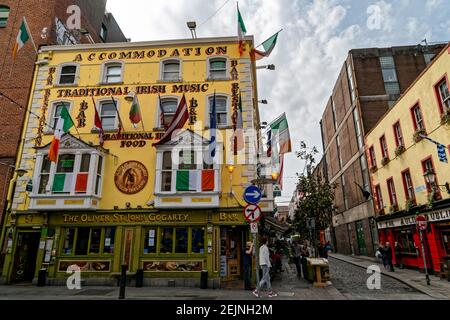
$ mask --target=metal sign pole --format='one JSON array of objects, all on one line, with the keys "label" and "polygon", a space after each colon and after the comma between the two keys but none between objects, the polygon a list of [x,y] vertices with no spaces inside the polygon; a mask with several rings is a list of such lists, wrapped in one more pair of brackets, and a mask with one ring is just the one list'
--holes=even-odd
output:
[{"label": "metal sign pole", "polygon": [[255,233],[253,233],[253,242],[255,261],[256,279],[256,287],[259,293],[260,289],[259,284],[260,281],[259,276],[259,254],[257,250],[258,250],[258,243],[257,234]]},{"label": "metal sign pole", "polygon": [[427,268],[425,253],[424,243],[423,238],[422,232],[423,232],[421,228],[419,227],[420,242],[421,242],[422,253],[424,265],[424,269],[426,278],[427,285],[430,285],[430,280]]}]

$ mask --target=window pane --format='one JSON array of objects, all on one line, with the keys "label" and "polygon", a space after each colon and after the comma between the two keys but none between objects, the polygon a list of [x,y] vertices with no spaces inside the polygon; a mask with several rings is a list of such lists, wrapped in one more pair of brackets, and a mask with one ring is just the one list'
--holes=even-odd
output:
[{"label": "window pane", "polygon": [[100,253],[101,234],[101,230],[103,229],[97,228],[93,229],[92,228],[91,237],[90,248],[89,253],[92,254],[96,254]]},{"label": "window pane", "polygon": [[164,111],[164,114],[171,114],[176,112],[177,106],[178,103],[176,99],[165,99],[161,101],[161,104]]},{"label": "window pane", "polygon": [[40,177],[39,188],[38,192],[39,194],[43,194],[46,193],[46,187],[48,183],[49,179],[49,174],[41,174]]},{"label": "window pane", "polygon": [[210,68],[211,70],[216,69],[225,69],[226,67],[226,61],[222,59],[214,59],[216,60],[211,60],[210,64]]},{"label": "window pane", "polygon": [[386,83],[385,84],[385,89],[387,94],[391,94],[393,95],[400,94],[399,82],[388,82]]},{"label": "window pane", "polygon": [[179,63],[175,62],[164,63],[164,72],[171,72],[178,73],[179,71]]},{"label": "window pane", "polygon": [[121,74],[121,70],[122,70],[121,66],[109,66],[107,69],[107,75],[109,76],[116,75],[120,76]]},{"label": "window pane", "polygon": [[78,231],[76,245],[75,254],[78,255],[87,255],[88,251],[88,245],[90,232],[90,228],[78,228]]},{"label": "window pane", "polygon": [[102,170],[102,166],[103,158],[101,157],[99,157],[98,161],[97,174],[99,174],[100,175]]},{"label": "window pane", "polygon": [[114,252],[115,232],[115,228],[113,227],[109,228],[106,228],[105,231],[104,246],[103,253],[106,254],[113,254]]},{"label": "window pane", "polygon": [[384,81],[387,82],[397,82],[397,79],[395,69],[382,69],[382,73]]},{"label": "window pane", "polygon": [[167,227],[161,229],[161,238],[160,253],[172,253],[173,249],[173,228],[167,228]]},{"label": "window pane", "polygon": [[64,240],[62,252],[64,254],[71,255],[73,252],[73,246],[75,231],[76,230],[72,228],[70,229],[65,229],[64,232]]},{"label": "window pane", "polygon": [[77,67],[75,66],[64,66],[66,67],[62,67],[61,72],[61,74],[75,74],[76,72]]},{"label": "window pane", "polygon": [[187,170],[192,169],[190,170],[196,169],[195,156],[195,152],[193,151],[180,151],[179,155],[180,161],[179,165],[179,169],[185,169]]},{"label": "window pane", "polygon": [[163,164],[162,169],[165,170],[171,170],[172,168],[172,164],[171,151],[165,151],[167,152],[163,152]]},{"label": "window pane", "polygon": [[167,172],[162,172],[161,178],[162,177],[161,187],[161,191],[171,191],[171,187],[172,173],[171,171]]},{"label": "window pane", "polygon": [[226,78],[226,71],[224,70],[220,71],[222,70],[212,70],[210,73],[210,78],[215,79],[222,79]]},{"label": "window pane", "polygon": [[192,244],[191,242],[192,248],[192,253],[198,253],[203,254],[204,252],[204,245],[205,247],[204,238],[204,228],[192,228]]},{"label": "window pane", "polygon": [[227,123],[227,114],[225,113],[218,113],[216,114],[217,116],[217,125],[226,125]]},{"label": "window pane", "polygon": [[111,117],[110,116],[106,117],[102,117],[102,126],[106,129],[110,129],[115,128],[115,117]]},{"label": "window pane", "polygon": [[392,56],[385,56],[387,57],[382,57],[378,58],[380,59],[381,68],[385,69],[386,68],[395,68],[395,65],[394,60]]},{"label": "window pane", "polygon": [[188,229],[186,228],[176,228],[176,242],[175,253],[187,253],[188,247]]},{"label": "window pane", "polygon": [[165,115],[164,118],[164,123],[167,127],[170,124],[174,116],[175,115]]},{"label": "window pane", "polygon": [[61,173],[70,173],[74,171],[74,169],[75,155],[71,154],[62,154],[64,155],[59,155],[59,157],[56,172]]},{"label": "window pane", "polygon": [[116,83],[121,81],[121,76],[119,75],[108,75],[106,81],[108,83]]},{"label": "window pane", "polygon": [[115,116],[116,114],[116,112],[114,104],[111,102],[105,102],[107,103],[103,103],[102,102],[100,115],[103,116]]},{"label": "window pane", "polygon": [[42,164],[41,173],[49,173],[51,168],[51,162],[48,158],[47,154],[46,156],[44,156]]},{"label": "window pane", "polygon": [[148,229],[144,229],[145,234],[144,241],[144,254],[152,253],[156,253],[157,238],[156,237],[157,233],[157,229],[155,228],[146,228]]},{"label": "window pane", "polygon": [[62,84],[73,84],[75,81],[75,75],[62,75],[61,74],[59,83]]},{"label": "window pane", "polygon": [[80,172],[89,172],[90,158],[90,154],[83,154],[81,160],[80,168]]}]

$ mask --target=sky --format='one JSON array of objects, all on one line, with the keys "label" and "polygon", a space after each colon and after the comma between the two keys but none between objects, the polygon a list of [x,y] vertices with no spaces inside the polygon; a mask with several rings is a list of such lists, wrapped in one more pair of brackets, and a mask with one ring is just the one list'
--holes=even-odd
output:
[{"label": "sky", "polygon": [[[247,35],[253,35],[257,45],[281,29],[275,49],[268,58],[259,61],[259,65],[274,64],[277,68],[273,71],[265,69],[258,70],[258,98],[268,100],[268,105],[260,104],[261,121],[269,122],[285,111],[289,123],[293,152],[285,155],[284,182],[282,196],[275,199],[279,205],[287,205],[296,186],[296,173],[303,173],[304,163],[296,157],[295,151],[299,149],[300,141],[305,141],[308,147],[316,146],[320,152],[317,157],[318,163],[323,153],[319,122],[340,70],[350,49],[370,47],[383,47],[418,44],[425,39],[429,43],[450,41],[450,0],[406,0],[384,1],[352,0],[239,0],[239,8],[247,30]],[[127,38],[133,41],[143,41],[192,38],[186,21],[197,21],[197,37],[237,36],[236,0],[127,0],[125,6],[123,0],[107,0],[107,11],[112,12]]]}]

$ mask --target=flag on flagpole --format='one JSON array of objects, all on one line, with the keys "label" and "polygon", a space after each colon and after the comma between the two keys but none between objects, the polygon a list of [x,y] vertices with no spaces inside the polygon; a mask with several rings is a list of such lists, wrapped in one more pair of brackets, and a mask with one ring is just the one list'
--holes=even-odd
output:
[{"label": "flag on flagpole", "polygon": [[283,178],[284,160],[284,154],[280,154],[280,169],[279,174],[277,179],[277,183],[280,187],[281,190],[283,187]]},{"label": "flag on flagpole", "polygon": [[271,157],[272,155],[272,137],[271,139],[272,133],[270,128],[269,131],[267,133],[267,157]]},{"label": "flag on flagpole", "polygon": [[255,60],[259,60],[265,57],[269,57],[276,44],[278,35],[281,31],[282,30],[280,30],[262,43],[262,47],[263,45],[264,51],[257,50],[256,48],[252,50],[252,58]]},{"label": "flag on flagpole", "polygon": [[124,128],[123,123],[120,116],[117,106],[116,102],[112,96],[111,95],[111,99],[115,109],[116,113],[118,117],[119,123],[118,135],[120,135],[121,132]]},{"label": "flag on flagpole", "polygon": [[15,44],[13,48],[13,59],[15,59],[18,51],[19,51],[30,38],[30,33],[29,35],[28,29],[25,18],[23,18],[22,21],[21,25],[19,29],[18,35],[17,35]]},{"label": "flag on flagpole", "polygon": [[160,113],[160,125],[164,128],[166,128],[166,126],[164,118],[164,110],[162,105],[160,93],[158,92],[159,103]]},{"label": "flag on flagpole", "polygon": [[139,127],[138,126],[138,123],[142,121],[142,117],[139,103],[138,99],[137,94],[135,94],[133,100],[130,111],[129,116],[130,120],[135,128]]},{"label": "flag on flagpole", "polygon": [[211,108],[210,125],[210,136],[209,151],[209,155],[211,160],[214,159],[216,152],[216,131],[217,127],[216,104],[216,95],[214,91],[214,93],[213,100]]},{"label": "flag on flagpole", "polygon": [[48,157],[50,161],[56,162],[58,157],[59,144],[63,134],[68,132],[71,127],[75,125],[69,113],[64,105],[63,105],[61,110],[60,117],[55,128],[54,137],[51,144]]},{"label": "flag on flagpole", "polygon": [[103,129],[101,119],[98,113],[98,111],[96,107],[95,101],[93,97],[91,95],[93,103],[95,112],[94,126],[99,130],[99,142],[100,146],[103,146],[104,142],[103,137]]},{"label": "flag on flagpole", "polygon": [[291,152],[291,143],[288,124],[287,119],[284,112],[282,115],[270,124],[271,131],[273,131],[273,140],[276,140],[276,143],[279,143],[279,153],[282,154],[286,153]]},{"label": "flag on flagpole", "polygon": [[187,120],[188,120],[189,116],[187,105],[185,96],[184,93],[182,98],[183,99],[181,99],[174,116],[165,133],[161,139],[157,142],[152,144],[154,146],[163,144],[171,139],[171,137],[174,131],[183,127]]},{"label": "flag on flagpole", "polygon": [[244,37],[247,31],[243,20],[239,10],[238,3],[237,5],[238,24],[237,29],[238,27],[239,52],[242,57],[244,50],[244,45],[245,47],[244,41]]},{"label": "flag on flagpole", "polygon": [[237,155],[237,152],[242,149],[244,145],[243,130],[243,122],[242,107],[242,103],[241,92],[239,92],[238,108],[237,113],[237,117],[235,129],[234,134],[233,145],[234,143],[234,155]]}]

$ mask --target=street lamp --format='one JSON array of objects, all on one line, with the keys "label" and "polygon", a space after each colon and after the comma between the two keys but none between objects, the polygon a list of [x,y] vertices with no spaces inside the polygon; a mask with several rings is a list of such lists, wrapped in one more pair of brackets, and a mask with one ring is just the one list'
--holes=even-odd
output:
[{"label": "street lamp", "polygon": [[196,22],[194,21],[191,21],[187,22],[187,27],[190,29],[192,38],[195,39],[197,38],[196,31]]},{"label": "street lamp", "polygon": [[432,188],[432,190],[433,194],[436,190],[437,189],[439,189],[443,191],[447,191],[448,194],[450,194],[450,186],[448,182],[447,182],[443,185],[437,185],[436,182],[436,176],[435,172],[431,169],[429,169],[424,173],[424,177],[427,183],[429,183]]},{"label": "street lamp", "polygon": [[233,164],[229,164],[227,167],[228,171],[230,174],[230,194],[231,196],[233,192],[232,191],[232,177],[233,177],[232,175],[234,171],[235,167]]},{"label": "street lamp", "polygon": [[268,104],[268,101],[264,99],[262,100],[258,100],[258,103],[264,104]]},{"label": "street lamp", "polygon": [[267,65],[257,66],[256,69],[262,69],[275,70],[275,66],[274,64],[271,64]]},{"label": "street lamp", "polygon": [[275,180],[276,181],[279,175],[279,173],[277,172],[272,172],[271,176],[273,180]]}]

